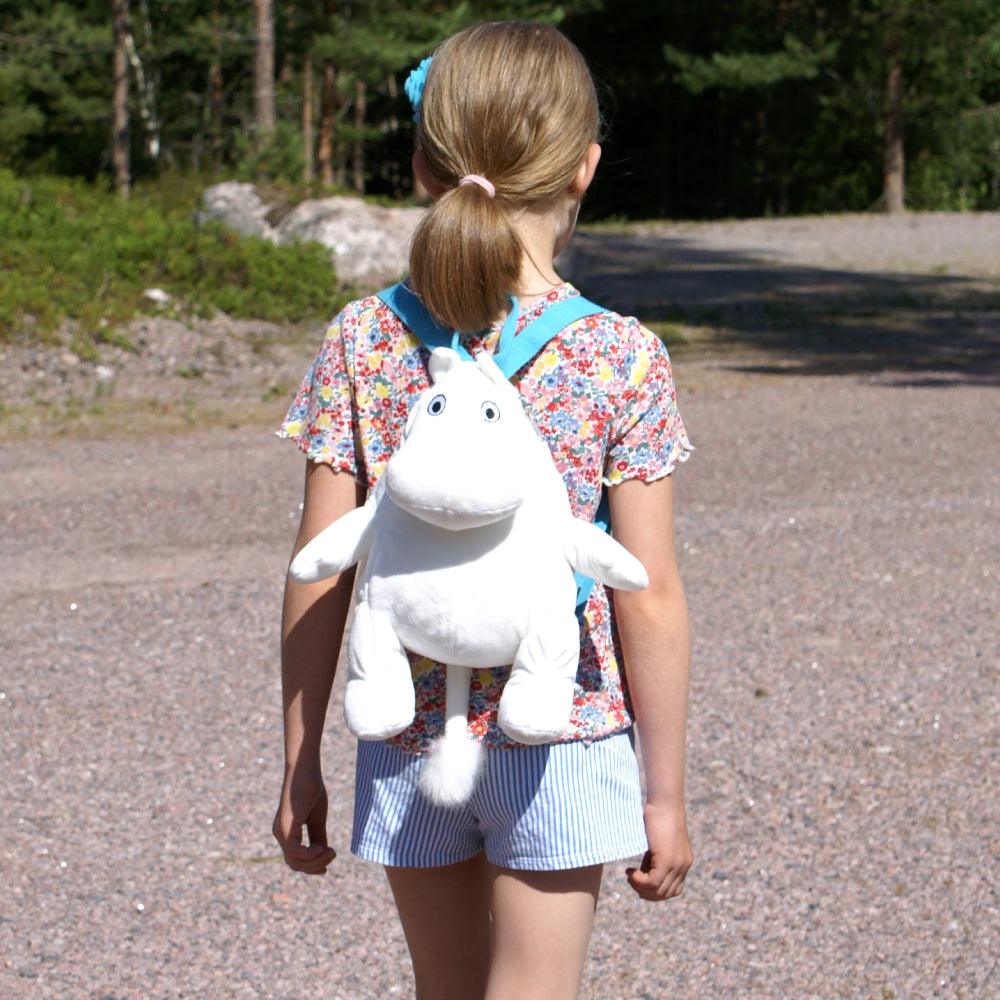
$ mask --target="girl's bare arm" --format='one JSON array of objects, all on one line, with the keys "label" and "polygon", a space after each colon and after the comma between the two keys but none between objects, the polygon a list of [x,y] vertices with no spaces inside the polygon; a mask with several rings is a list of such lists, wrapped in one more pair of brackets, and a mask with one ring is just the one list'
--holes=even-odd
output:
[{"label": "girl's bare arm", "polygon": [[[285,769],[282,791],[272,830],[291,868],[311,874],[322,874],[335,854],[327,845],[326,830],[327,802],[320,761],[321,738],[351,597],[354,569],[314,584],[302,584],[286,576],[281,625],[281,660]],[[302,519],[289,561],[313,537],[342,515],[364,502],[364,490],[349,473],[335,472],[329,465],[308,461],[306,470]],[[302,826],[308,829],[309,845],[302,844]]]},{"label": "girl's bare arm", "polygon": [[644,592],[614,592],[614,603],[628,684],[641,742],[646,782],[645,822],[650,849],[639,870],[629,870],[629,881],[642,898],[657,900],[679,895],[693,859],[686,824],[684,781],[690,643],[686,600],[677,567],[674,544],[672,487],[670,475],[649,483],[631,479],[611,489],[610,500],[615,537],[643,562],[651,582]]}]

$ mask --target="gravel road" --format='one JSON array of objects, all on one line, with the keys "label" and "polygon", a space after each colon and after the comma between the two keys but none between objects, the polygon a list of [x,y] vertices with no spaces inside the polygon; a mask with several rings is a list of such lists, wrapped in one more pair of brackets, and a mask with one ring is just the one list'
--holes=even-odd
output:
[{"label": "gravel road", "polygon": [[[619,864],[608,866],[582,995],[587,1000],[990,997],[997,995],[1000,930],[997,754],[1000,546],[996,368],[945,365],[932,353],[919,366],[871,365],[871,354],[840,356],[835,375],[806,343],[804,355],[768,342],[745,356],[702,349],[674,354],[680,404],[697,452],[676,474],[679,544],[694,636],[689,742],[689,812],[697,861],[684,898],[653,906],[633,897]],[[354,751],[341,721],[341,675],[324,746],[332,842],[342,853],[323,880],[285,870],[269,832],[282,772],[277,654],[281,589],[300,502],[303,458],[257,424],[136,437],[47,436],[1,443],[0,753],[4,807],[0,814],[0,998],[363,1000],[411,995],[409,963],[382,872],[347,853]]]}]

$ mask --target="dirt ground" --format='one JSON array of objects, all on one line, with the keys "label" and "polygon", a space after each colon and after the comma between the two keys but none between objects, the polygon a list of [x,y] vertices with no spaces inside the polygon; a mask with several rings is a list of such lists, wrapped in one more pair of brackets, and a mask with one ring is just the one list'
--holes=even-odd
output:
[{"label": "dirt ground", "polygon": [[[582,996],[586,1000],[993,997],[1000,972],[998,734],[1000,287],[981,257],[998,260],[998,217],[813,220],[808,234],[765,222],[582,233],[572,274],[589,296],[644,317],[671,339],[680,407],[697,451],[676,473],[678,543],[694,632],[687,785],[696,861],[684,898],[655,906],[637,900],[624,880],[625,861],[607,866]],[[409,964],[382,871],[348,854],[354,751],[341,719],[341,675],[334,694],[324,749],[332,842],[341,855],[322,880],[285,870],[269,831],[281,779],[278,636],[282,583],[299,509],[304,459],[271,432],[319,340],[315,330],[282,347],[282,387],[266,364],[240,382],[257,393],[241,401],[223,374],[181,379],[166,372],[150,425],[84,413],[32,425],[7,421],[0,449],[0,789],[0,995],[4,998],[365,1000],[412,994]],[[195,382],[205,398],[169,409]]]}]

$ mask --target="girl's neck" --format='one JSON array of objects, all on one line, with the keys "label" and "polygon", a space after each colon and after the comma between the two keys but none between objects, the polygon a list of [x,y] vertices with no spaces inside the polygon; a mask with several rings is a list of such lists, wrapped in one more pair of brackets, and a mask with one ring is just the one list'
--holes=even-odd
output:
[{"label": "girl's neck", "polygon": [[555,270],[553,263],[557,238],[556,214],[551,210],[539,210],[525,209],[513,215],[512,222],[526,251],[522,254],[521,269],[517,290],[519,300],[524,301],[543,296],[563,282]]}]

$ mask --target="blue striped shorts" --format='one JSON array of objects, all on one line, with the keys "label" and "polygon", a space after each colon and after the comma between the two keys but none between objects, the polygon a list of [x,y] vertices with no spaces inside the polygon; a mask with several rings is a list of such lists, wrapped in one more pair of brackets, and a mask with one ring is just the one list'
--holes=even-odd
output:
[{"label": "blue striped shorts", "polygon": [[582,741],[484,750],[486,763],[469,803],[458,807],[438,807],[422,796],[416,781],[426,755],[409,753],[382,741],[358,741],[351,851],[359,857],[388,866],[433,867],[461,862],[483,850],[491,864],[511,869],[552,870],[580,867],[642,855],[647,848],[643,819],[642,795],[632,729],[586,744]]}]

